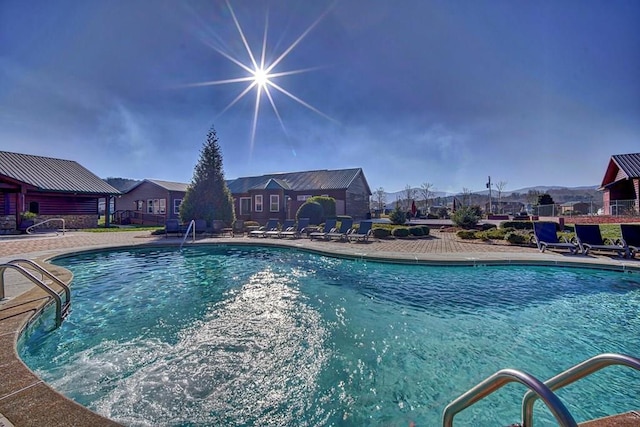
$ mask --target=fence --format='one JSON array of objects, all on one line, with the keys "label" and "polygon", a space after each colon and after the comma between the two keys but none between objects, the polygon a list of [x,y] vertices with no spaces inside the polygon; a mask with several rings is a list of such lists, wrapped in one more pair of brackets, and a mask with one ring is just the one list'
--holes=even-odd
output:
[{"label": "fence", "polygon": [[[542,216],[564,216],[569,217],[589,215],[595,215],[602,214],[602,211],[599,212],[599,206],[594,203],[583,203],[579,210],[577,206],[568,207],[556,204],[546,205],[541,205],[533,206],[533,215]],[[627,217],[640,216],[640,212],[636,200],[613,200],[609,202],[609,212],[607,215],[619,217]]]}]

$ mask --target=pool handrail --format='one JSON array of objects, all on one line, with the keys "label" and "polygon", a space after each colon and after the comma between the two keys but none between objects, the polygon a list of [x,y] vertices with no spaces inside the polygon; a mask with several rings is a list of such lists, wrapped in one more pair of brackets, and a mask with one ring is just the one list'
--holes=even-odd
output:
[{"label": "pool handrail", "polygon": [[448,405],[445,409],[443,415],[443,427],[453,427],[453,419],[456,414],[491,394],[505,385],[512,382],[518,382],[528,387],[530,391],[534,393],[544,401],[556,419],[559,425],[563,427],[577,427],[577,423],[559,398],[542,382],[533,376],[527,373],[513,369],[503,369],[495,373],[460,396]]},{"label": "pool handrail", "polygon": [[[62,234],[65,235],[66,228],[65,223],[65,219],[63,218],[50,218],[45,220],[38,223],[32,225],[26,228],[25,231],[26,234],[31,234],[33,230],[37,227],[41,225],[46,224],[52,221],[61,221],[62,223]],[[56,232],[57,236],[58,232]]]},{"label": "pool handrail", "polygon": [[195,239],[196,233],[195,224],[195,220],[191,220],[187,228],[184,236],[179,249],[182,250],[182,248],[184,244],[188,237],[190,231],[192,231],[192,242],[195,242],[196,238]]},{"label": "pool handrail", "polygon": [[[628,355],[611,353],[605,353],[593,357],[574,366],[547,380],[544,383],[550,390],[555,391],[608,366],[615,365],[621,365],[640,370],[640,359]],[[522,403],[522,425],[525,427],[533,427],[533,405],[538,397],[532,389],[525,393]]]},{"label": "pool handrail", "polygon": [[[1,264],[0,265],[0,299],[4,299],[5,295],[4,288],[4,274],[7,269],[12,269],[22,274],[23,276],[42,289],[52,297],[56,305],[56,315],[55,320],[56,324],[56,328],[60,326],[64,317],[68,314],[70,307],[70,296],[67,296],[67,302],[63,307],[62,300],[59,294],[36,276],[25,268],[17,263],[12,263],[13,261]],[[62,285],[66,293],[68,289],[66,285]],[[21,262],[25,260],[17,260]]]}]

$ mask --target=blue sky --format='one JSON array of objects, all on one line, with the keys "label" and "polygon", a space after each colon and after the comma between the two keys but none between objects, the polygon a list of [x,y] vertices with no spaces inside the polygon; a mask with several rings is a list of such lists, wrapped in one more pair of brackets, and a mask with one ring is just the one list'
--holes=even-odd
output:
[{"label": "blue sky", "polygon": [[[640,151],[640,1],[381,1],[376,0],[298,1],[194,1],[154,0],[0,1],[0,149],[75,160],[101,177],[150,178],[189,182],[210,125],[218,130],[226,178],[313,169],[363,168],[372,190],[382,186],[388,193],[429,182],[436,191],[483,190],[487,177],[507,182],[506,190],[538,185],[599,185],[610,155]],[[270,79],[298,100],[270,87],[277,115],[263,92],[253,138],[252,133],[256,100],[256,88],[228,107],[250,83],[195,85],[251,75],[228,57],[248,65],[252,64],[234,20],[235,16],[259,64],[266,26],[266,64],[287,53],[271,72],[307,71]]]}]

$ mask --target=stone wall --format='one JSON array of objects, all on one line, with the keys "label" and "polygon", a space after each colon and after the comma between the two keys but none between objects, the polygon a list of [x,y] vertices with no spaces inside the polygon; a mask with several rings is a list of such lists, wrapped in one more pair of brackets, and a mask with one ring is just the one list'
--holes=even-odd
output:
[{"label": "stone wall", "polygon": [[[65,221],[65,229],[77,229],[94,228],[98,227],[98,219],[97,215],[39,215],[34,221],[35,224],[50,219],[63,218]],[[62,229],[62,221],[52,221],[41,226],[43,229]]]}]

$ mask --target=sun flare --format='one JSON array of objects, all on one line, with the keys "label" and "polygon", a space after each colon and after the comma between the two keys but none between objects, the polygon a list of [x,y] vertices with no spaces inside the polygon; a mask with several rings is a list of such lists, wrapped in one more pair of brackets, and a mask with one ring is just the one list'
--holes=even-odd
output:
[{"label": "sun flare", "polygon": [[268,24],[268,14],[265,20],[265,25],[259,61],[250,46],[243,30],[228,0],[227,6],[249,58],[249,62],[244,62],[219,48],[209,44],[217,52],[244,70],[245,75],[238,77],[221,80],[197,83],[186,85],[191,87],[217,85],[223,85],[235,83],[249,83],[220,113],[221,115],[233,106],[251,91],[255,89],[256,97],[251,130],[250,149],[250,155],[253,151],[254,142],[262,95],[266,96],[286,136],[287,132],[275,102],[272,89],[283,94],[310,110],[334,122],[335,120],[277,84],[274,79],[286,76],[312,71],[317,68],[311,68],[277,72],[272,72],[327,14],[328,9],[318,18],[287,48],[273,61],[266,63]]}]

